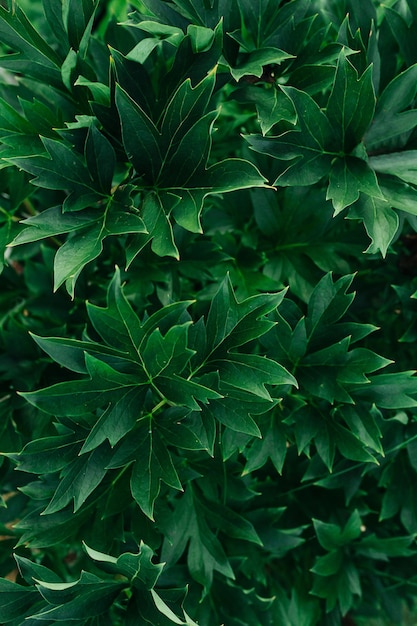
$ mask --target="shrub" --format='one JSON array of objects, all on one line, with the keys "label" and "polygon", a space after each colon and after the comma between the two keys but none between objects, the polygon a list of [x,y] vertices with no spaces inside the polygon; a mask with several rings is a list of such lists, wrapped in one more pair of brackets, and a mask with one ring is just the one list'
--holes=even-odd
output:
[{"label": "shrub", "polygon": [[417,474],[417,380],[415,374],[417,235],[417,6],[415,2],[224,0],[44,0],[40,3],[21,0],[0,8],[1,73],[0,94],[0,242],[4,264],[1,280],[0,365],[1,465],[0,618],[5,625],[72,623],[81,625],[330,626],[383,615],[400,624],[403,601],[411,602],[416,590]]}]

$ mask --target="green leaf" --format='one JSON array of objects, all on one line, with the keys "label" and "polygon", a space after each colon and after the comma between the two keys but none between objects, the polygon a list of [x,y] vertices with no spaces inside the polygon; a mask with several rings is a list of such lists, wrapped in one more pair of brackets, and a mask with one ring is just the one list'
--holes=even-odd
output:
[{"label": "green leaf", "polygon": [[213,501],[199,499],[199,509],[205,513],[206,517],[210,520],[210,524],[218,528],[223,533],[231,537],[241,540],[247,541],[262,546],[262,542],[257,533],[253,525],[250,521],[223,504]]},{"label": "green leaf", "polygon": [[182,486],[172,461],[171,455],[164,444],[157,430],[153,428],[149,420],[143,420],[141,427],[135,434],[140,443],[137,447],[136,460],[132,472],[130,484],[133,497],[147,517],[153,520],[154,503],[160,491],[160,481],[177,490],[182,490]]},{"label": "green leaf", "polygon": [[260,430],[250,413],[251,409],[255,415],[258,407],[249,405],[247,409],[242,410],[242,407],[232,398],[225,397],[220,400],[214,400],[203,408],[203,414],[210,416],[235,432],[242,433],[257,437],[261,436]]},{"label": "green leaf", "polygon": [[36,176],[36,178],[32,181],[35,185],[49,189],[66,189],[77,190],[81,187],[94,191],[94,186],[87,169],[81,157],[76,153],[74,149],[68,146],[62,141],[41,137],[44,146],[49,156],[35,155],[26,157],[18,157],[8,160],[20,168]]},{"label": "green leaf", "polygon": [[84,456],[76,458],[71,462],[62,470],[59,484],[51,500],[46,508],[43,512],[44,515],[57,512],[66,507],[68,503],[74,500],[74,512],[76,512],[84,503],[88,497],[96,488],[100,483],[106,474],[106,465],[109,459],[109,451],[107,446],[100,446],[91,452],[88,457]]},{"label": "green leaf", "polygon": [[14,72],[21,72],[24,68],[25,75],[46,84],[61,88],[62,86],[59,56],[38,33],[29,21],[19,6],[13,5],[13,10],[7,11],[4,7],[0,7],[0,39],[4,46],[9,46],[15,53],[6,57],[2,55],[1,65]]},{"label": "green leaf", "polygon": [[234,93],[234,97],[240,102],[246,102],[255,103],[258,115],[258,121],[260,125],[263,136],[276,124],[284,120],[294,125],[297,120],[296,112],[291,100],[281,89],[273,88],[268,89],[255,86],[247,86]]},{"label": "green leaf", "polygon": [[[149,241],[151,241],[151,249],[159,256],[170,256],[179,259],[179,253],[175,242],[171,223],[168,217],[165,213],[160,197],[152,193],[146,196],[143,206],[142,217],[149,234],[141,236],[137,241],[141,244],[135,255]],[[133,260],[134,257],[129,260]]]},{"label": "green leaf", "polygon": [[41,579],[47,582],[62,582],[59,576],[45,566],[39,564],[17,554],[15,554],[14,557],[16,561],[21,577],[25,580],[28,585],[33,585],[34,579]]},{"label": "green leaf", "polygon": [[67,290],[71,297],[74,298],[75,285],[80,273],[85,266],[100,255],[103,247],[103,240],[107,234],[105,230],[103,220],[100,220],[92,225],[76,233],[63,244],[58,250],[55,256],[54,267],[54,292],[67,281]]},{"label": "green leaf", "polygon": [[160,136],[158,130],[145,112],[128,94],[120,85],[116,85],[116,104],[120,116],[123,142],[128,158],[132,163],[139,175],[144,175],[148,182],[155,181],[163,160],[160,150]]},{"label": "green leaf", "polygon": [[166,562],[168,567],[179,559],[188,545],[187,563],[191,574],[195,580],[204,586],[204,593],[208,592],[212,583],[214,570],[229,578],[234,579],[234,574],[220,541],[210,529],[206,520],[199,508],[199,504],[191,486],[186,489],[184,494],[176,503],[174,514],[171,513],[169,525],[166,529],[166,533],[162,551],[161,559]]},{"label": "green leaf", "polygon": [[63,21],[66,31],[68,34],[68,40],[71,47],[76,50],[80,49],[80,52],[85,53],[84,47],[82,43],[85,32],[94,13],[97,7],[97,3],[92,0],[68,0],[63,7]]},{"label": "green leaf", "polygon": [[125,587],[125,583],[104,580],[90,573],[82,572],[79,580],[74,583],[53,583],[38,581],[38,589],[51,607],[36,614],[36,621],[49,621],[64,622],[70,620],[78,620],[96,617],[108,611],[121,590]]},{"label": "green leaf", "polygon": [[349,209],[348,219],[358,219],[364,223],[366,231],[372,241],[366,251],[369,253],[375,253],[379,251],[385,257],[389,246],[396,234],[399,223],[398,215],[390,206],[388,202],[375,197],[368,196],[362,197]]},{"label": "green leaf", "polygon": [[308,314],[306,318],[307,331],[310,339],[313,334],[319,334],[322,329],[327,333],[330,325],[341,319],[352,302],[354,298],[354,294],[347,294],[346,292],[353,280],[353,275],[347,275],[333,282],[331,273],[327,273],[317,284],[310,299],[308,306]]},{"label": "green leaf", "polygon": [[417,124],[417,110],[408,110],[401,113],[391,115],[382,113],[375,118],[369,130],[366,134],[364,138],[368,153],[373,154],[384,151],[385,152],[393,148],[397,149],[402,147]]},{"label": "green leaf", "polygon": [[394,114],[403,111],[412,105],[417,92],[417,86],[416,82],[417,76],[417,64],[414,64],[393,78],[387,85],[378,99],[376,114],[376,119],[380,115]]},{"label": "green leaf", "polygon": [[112,186],[113,176],[116,163],[116,157],[115,152],[111,144],[97,128],[93,123],[89,129],[85,145],[85,157],[87,166],[92,179],[97,182],[97,187],[103,194],[109,194]]},{"label": "green leaf", "polygon": [[345,49],[342,49],[339,55],[333,87],[327,104],[326,113],[328,119],[332,125],[334,133],[338,134],[338,142],[345,154],[349,154],[361,141],[373,118],[376,102],[372,80],[372,66],[368,67],[366,71],[359,77],[356,69],[350,62],[346,55]]},{"label": "green leaf", "polygon": [[[342,559],[335,554],[331,556],[322,557],[325,562],[323,566],[319,561],[318,566],[319,570],[330,569],[335,569],[334,573],[328,575],[316,573],[313,586],[311,593],[320,597],[326,600],[326,608],[328,613],[339,605],[341,614],[345,616],[352,607],[354,603],[354,595],[361,596],[362,592],[358,570],[353,562],[346,557]],[[340,564],[339,569],[336,569],[338,564]]]},{"label": "green leaf", "polygon": [[342,406],[339,410],[345,422],[348,426],[350,430],[358,436],[359,440],[368,446],[377,453],[384,455],[383,448],[381,444],[382,433],[380,427],[382,424],[382,416],[378,409],[374,406],[369,410],[360,406],[356,407],[350,406]]},{"label": "green leaf", "polygon": [[405,6],[397,5],[394,7],[388,6],[384,7],[384,12],[389,28],[399,47],[402,55],[406,62],[407,66],[411,66],[416,62],[415,43],[415,39],[417,32],[417,25],[416,20],[411,17],[413,15],[412,10],[413,6],[411,3],[411,10],[406,2]]},{"label": "green leaf", "polygon": [[381,190],[389,204],[394,208],[398,210],[404,211],[413,215],[417,215],[417,190],[410,185],[395,178],[391,178],[386,176],[380,176],[379,185]]},{"label": "green leaf", "polygon": [[373,156],[369,159],[369,164],[376,172],[395,176],[408,183],[417,184],[417,167],[416,163],[417,155],[417,150],[403,150],[405,151]]},{"label": "green leaf", "polygon": [[95,224],[100,216],[100,212],[93,210],[73,214],[63,213],[60,206],[55,206],[44,211],[32,217],[27,218],[19,222],[26,227],[18,233],[10,245],[18,245],[32,242],[64,233],[79,230],[89,225]]},{"label": "green leaf", "polygon": [[369,167],[365,161],[351,156],[335,160],[332,166],[329,177],[329,183],[327,191],[326,198],[332,200],[335,215],[358,200],[361,192],[373,198],[377,198],[382,201],[385,199],[379,187],[375,172]]},{"label": "green leaf", "polygon": [[290,99],[297,113],[298,129],[285,132],[275,137],[260,137],[252,134],[246,137],[252,149],[258,152],[268,154],[279,161],[279,174],[273,184],[283,186],[312,185],[329,173],[337,144],[335,143],[334,132],[326,116],[321,110],[315,101],[306,93],[291,87],[282,87],[283,91]]},{"label": "green leaf", "polygon": [[277,48],[271,47],[265,47],[249,53],[241,53],[238,66],[229,68],[234,80],[238,81],[245,76],[253,75],[259,78],[261,77],[264,70],[264,66],[271,64],[278,64],[287,59],[293,58],[295,56]]},{"label": "green leaf", "polygon": [[150,590],[154,587],[163,569],[164,564],[156,564],[151,561],[154,556],[153,550],[141,541],[139,552],[136,554],[128,553],[124,553],[119,556],[115,564],[118,571],[129,579],[134,587],[138,580]]},{"label": "green leaf", "polygon": [[333,424],[332,430],[334,441],[340,452],[345,458],[356,461],[363,462],[361,463],[372,462],[378,464],[378,462],[375,458],[364,446],[360,438],[339,424]]},{"label": "green leaf", "polygon": [[189,35],[191,39],[193,51],[195,53],[200,53],[206,51],[210,49],[214,42],[215,33],[212,29],[201,26],[190,24],[187,29],[187,35]]},{"label": "green leaf", "polygon": [[6,624],[15,620],[19,620],[35,603],[38,599],[38,593],[33,589],[23,587],[6,579],[2,578],[0,581],[0,606],[2,618]]},{"label": "green leaf", "polygon": [[265,385],[293,385],[297,387],[297,381],[282,365],[268,358],[256,355],[242,354],[229,354],[228,360],[219,360],[214,362],[219,368],[221,383],[226,383],[225,390],[228,385],[241,389],[265,400],[272,401],[270,394]]},{"label": "green leaf", "polygon": [[100,307],[87,302],[87,309],[88,315],[95,330],[108,346],[112,346],[125,353],[133,360],[137,360],[138,348],[148,328],[157,320],[156,325],[166,318],[170,319],[170,315],[175,317],[175,313],[179,310],[183,312],[189,304],[188,302],[176,303],[171,306],[159,311],[146,322],[142,326],[139,319],[122,290],[120,269],[117,267],[107,291],[107,308]]},{"label": "green leaf", "polygon": [[410,548],[415,539],[411,536],[383,538],[379,537],[373,533],[364,537],[361,541],[359,546],[356,551],[359,554],[364,557],[388,562],[390,557],[403,557],[412,556],[415,552]]},{"label": "green leaf", "polygon": [[344,556],[343,551],[339,550],[333,550],[324,556],[318,558],[313,566],[310,571],[311,571],[315,574],[322,576],[330,576],[336,574],[341,568],[343,564]]},{"label": "green leaf", "polygon": [[174,326],[163,336],[158,328],[154,329],[147,339],[146,344],[141,353],[147,371],[152,378],[161,375],[163,371],[165,376],[172,374],[180,375],[195,352],[187,347],[188,333],[188,329],[191,322],[186,324]]},{"label": "green leaf", "polygon": [[93,427],[87,437],[79,454],[84,454],[98,447],[101,443],[107,439],[112,448],[130,431],[135,427],[146,392],[146,388],[142,388],[136,389],[134,388],[129,390],[114,403],[110,403]]},{"label": "green leaf", "polygon": [[[355,397],[371,401],[379,408],[405,408],[417,406],[417,401],[414,397],[417,393],[417,381],[414,370],[387,374],[380,374],[370,378],[370,384],[360,389],[356,388],[353,390]],[[395,388],[395,394],[391,391]]]},{"label": "green leaf", "polygon": [[211,111],[200,117],[180,139],[170,146],[165,156],[156,182],[162,187],[175,188],[187,188],[189,182],[198,178],[204,173],[211,146],[211,139],[213,124],[218,115],[216,111]]},{"label": "green leaf", "polygon": [[206,334],[209,351],[217,349],[222,344],[222,352],[237,347],[263,335],[274,326],[273,322],[261,318],[277,308],[282,301],[285,292],[281,291],[275,294],[265,294],[252,296],[239,303],[235,296],[229,275],[226,275],[211,302],[206,325]]},{"label": "green leaf", "polygon": [[222,398],[221,394],[196,381],[184,379],[174,374],[171,377],[159,376],[154,382],[160,393],[170,402],[195,410],[200,411],[202,407],[197,403],[207,404],[208,400]]},{"label": "green leaf", "polygon": [[247,461],[243,473],[244,476],[266,465],[269,458],[280,475],[282,473],[287,451],[287,439],[286,432],[281,423],[276,416],[271,416],[267,427],[262,430],[262,439],[253,442],[250,446],[245,449],[244,454]]},{"label": "green leaf", "polygon": [[172,150],[178,142],[188,131],[205,113],[214,89],[216,74],[213,70],[201,81],[193,88],[190,79],[186,79],[177,89],[169,101],[164,111],[161,126],[161,138],[166,144],[165,150],[169,149]]},{"label": "green leaf", "polygon": [[110,366],[86,353],[85,357],[90,379],[59,383],[38,391],[20,393],[25,399],[42,410],[54,415],[65,416],[80,416],[108,403],[124,394],[130,388],[135,388],[148,381],[145,375],[138,369],[135,375],[120,373]]},{"label": "green leaf", "polygon": [[52,473],[60,470],[70,463],[79,450],[79,442],[75,440],[73,434],[68,434],[41,438],[30,442],[23,447],[19,454],[9,454],[18,464],[20,470],[32,473]]},{"label": "green leaf", "polygon": [[361,533],[361,527],[362,523],[358,511],[354,510],[350,516],[343,529],[337,525],[323,522],[317,519],[313,519],[313,523],[317,538],[320,544],[325,550],[330,551],[340,548],[350,543],[359,537]]}]

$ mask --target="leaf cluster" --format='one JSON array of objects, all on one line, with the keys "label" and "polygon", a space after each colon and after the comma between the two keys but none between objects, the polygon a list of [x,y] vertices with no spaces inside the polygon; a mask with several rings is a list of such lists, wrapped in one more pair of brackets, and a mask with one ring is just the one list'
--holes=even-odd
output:
[{"label": "leaf cluster", "polygon": [[400,624],[403,602],[413,603],[416,583],[417,378],[415,368],[417,89],[416,7],[414,2],[271,0],[19,0],[0,5],[0,487],[0,622],[13,626],[73,622],[84,626],[182,625],[339,626],[346,620],[385,616]]}]

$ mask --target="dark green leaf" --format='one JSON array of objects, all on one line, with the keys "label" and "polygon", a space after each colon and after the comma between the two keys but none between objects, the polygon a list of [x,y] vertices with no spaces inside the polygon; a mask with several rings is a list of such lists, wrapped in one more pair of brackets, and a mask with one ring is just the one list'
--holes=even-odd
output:
[{"label": "dark green leaf", "polygon": [[281,186],[312,185],[328,174],[337,146],[332,128],[327,118],[313,99],[306,93],[291,87],[282,88],[284,92],[290,99],[297,113],[298,128],[284,133],[275,137],[259,137],[251,134],[246,138],[252,148],[259,152],[268,154],[276,158],[279,162],[279,174],[274,183]]},{"label": "dark green leaf", "polygon": [[160,481],[177,490],[182,490],[182,486],[172,461],[171,455],[165,446],[157,430],[152,428],[150,421],[145,420],[139,431],[136,432],[136,436],[140,442],[137,448],[137,452],[136,461],[133,468],[130,482],[131,486],[132,495],[144,513],[151,519],[153,519],[154,502],[158,495],[160,490]]},{"label": "dark green leaf", "polygon": [[376,103],[372,81],[372,65],[359,77],[356,70],[347,57],[344,49],[342,49],[339,56],[333,88],[327,104],[326,115],[333,127],[334,132],[338,134],[341,148],[347,155],[361,142],[364,135],[373,118]]},{"label": "dark green leaf", "polygon": [[384,197],[379,187],[375,172],[369,167],[365,161],[351,156],[335,160],[332,166],[329,177],[329,185],[327,191],[326,199],[331,199],[335,210],[335,215],[358,200],[361,192],[368,196],[384,201]]},{"label": "dark green leaf", "polygon": [[83,572],[79,580],[74,583],[60,583],[38,582],[38,589],[51,607],[36,614],[37,621],[49,621],[64,622],[70,620],[92,618],[104,613],[109,610],[113,602],[125,585],[124,583],[104,580],[95,575]]},{"label": "dark green leaf", "polygon": [[363,221],[367,232],[372,241],[366,251],[369,253],[375,253],[379,251],[385,256],[389,246],[394,238],[398,228],[399,222],[397,213],[391,208],[388,202],[375,197],[367,196],[362,196],[349,210],[348,219],[358,219]]}]

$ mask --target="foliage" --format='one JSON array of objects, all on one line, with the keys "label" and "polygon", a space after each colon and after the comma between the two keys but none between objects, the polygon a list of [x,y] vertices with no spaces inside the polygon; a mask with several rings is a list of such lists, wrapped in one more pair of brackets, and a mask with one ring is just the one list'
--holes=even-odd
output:
[{"label": "foliage", "polygon": [[64,623],[85,625],[332,626],[384,616],[399,624],[404,601],[412,604],[416,586],[417,483],[415,339],[417,174],[417,7],[412,0],[389,1],[155,0],[21,0],[0,5],[0,244],[3,268],[0,277],[0,431],[1,441],[0,622],[11,626]]}]

